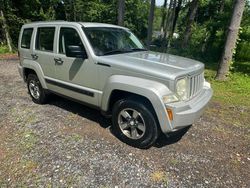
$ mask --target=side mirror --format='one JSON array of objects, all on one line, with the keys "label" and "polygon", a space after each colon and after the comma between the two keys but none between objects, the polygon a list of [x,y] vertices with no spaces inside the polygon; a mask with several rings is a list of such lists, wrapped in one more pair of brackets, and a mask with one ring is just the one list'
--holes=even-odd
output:
[{"label": "side mirror", "polygon": [[73,57],[78,58],[87,59],[87,55],[84,49],[83,51],[81,47],[82,46],[70,45],[66,47],[66,56],[69,57]]}]

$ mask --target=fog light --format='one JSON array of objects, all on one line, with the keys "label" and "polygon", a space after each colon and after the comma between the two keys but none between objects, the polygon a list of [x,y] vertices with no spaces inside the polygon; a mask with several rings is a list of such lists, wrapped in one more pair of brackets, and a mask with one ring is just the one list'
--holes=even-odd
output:
[{"label": "fog light", "polygon": [[173,120],[173,114],[171,109],[167,108],[166,111],[167,109],[168,116],[171,121]]}]

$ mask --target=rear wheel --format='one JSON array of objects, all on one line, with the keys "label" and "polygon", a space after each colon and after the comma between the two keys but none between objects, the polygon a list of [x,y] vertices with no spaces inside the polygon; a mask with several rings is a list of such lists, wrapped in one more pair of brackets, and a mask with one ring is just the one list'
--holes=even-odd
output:
[{"label": "rear wheel", "polygon": [[140,148],[148,148],[153,145],[156,140],[158,136],[158,127],[154,116],[150,110],[145,104],[137,102],[133,100],[127,99],[122,100],[118,101],[114,104],[113,111],[112,119],[113,123],[113,130],[116,136],[121,140],[129,145]]},{"label": "rear wheel", "polygon": [[29,74],[27,80],[27,87],[30,95],[33,101],[34,102],[38,104],[43,104],[45,103],[47,98],[45,90],[43,89],[41,84],[38,78],[35,74]]}]

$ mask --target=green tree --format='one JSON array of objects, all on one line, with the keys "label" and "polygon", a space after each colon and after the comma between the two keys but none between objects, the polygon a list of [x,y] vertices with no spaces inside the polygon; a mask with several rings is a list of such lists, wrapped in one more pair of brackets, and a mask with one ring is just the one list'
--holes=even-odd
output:
[{"label": "green tree", "polygon": [[124,23],[124,26],[129,28],[138,36],[143,40],[145,40],[147,36],[148,18],[147,20],[149,12],[150,4],[147,0],[125,0],[126,8]]},{"label": "green tree", "polygon": [[192,33],[191,28],[192,30],[192,25],[194,22],[195,17],[198,9],[199,4],[199,0],[193,0],[190,5],[188,16],[188,20],[186,26],[185,32],[183,37],[182,48],[186,48],[188,44],[189,39]]},{"label": "green tree", "polygon": [[219,67],[217,71],[216,79],[221,80],[225,80],[227,77],[229,70],[230,64],[232,60],[233,55],[233,51],[234,51],[236,46],[236,42],[238,37],[239,28],[241,23],[243,13],[245,5],[245,0],[235,0],[232,16],[228,30],[227,37],[223,52],[220,63],[219,62]]},{"label": "green tree", "polygon": [[8,26],[6,22],[5,14],[4,9],[5,11],[8,7],[8,2],[0,2],[1,3],[0,8],[0,18],[1,26],[4,38],[7,44],[9,51],[10,52],[12,52],[12,48],[11,39],[9,32],[9,30]]},{"label": "green tree", "polygon": [[153,25],[154,17],[155,4],[155,0],[151,0],[150,9],[150,11],[148,19],[148,25],[147,40],[147,48],[149,49],[152,38]]}]

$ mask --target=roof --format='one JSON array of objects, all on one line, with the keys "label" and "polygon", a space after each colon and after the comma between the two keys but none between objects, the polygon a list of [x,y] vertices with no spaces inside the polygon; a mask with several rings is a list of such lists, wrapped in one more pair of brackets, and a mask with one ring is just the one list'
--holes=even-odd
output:
[{"label": "roof", "polygon": [[33,22],[25,24],[25,26],[32,26],[47,25],[47,24],[52,25],[77,25],[79,24],[83,26],[84,27],[104,27],[121,28],[125,29],[127,28],[116,25],[104,23],[88,22],[72,22],[57,20],[55,21],[41,21]]},{"label": "roof", "polygon": [[85,27],[107,27],[118,28],[122,28],[126,29],[126,28],[116,25],[104,23],[90,22],[78,22]]}]

